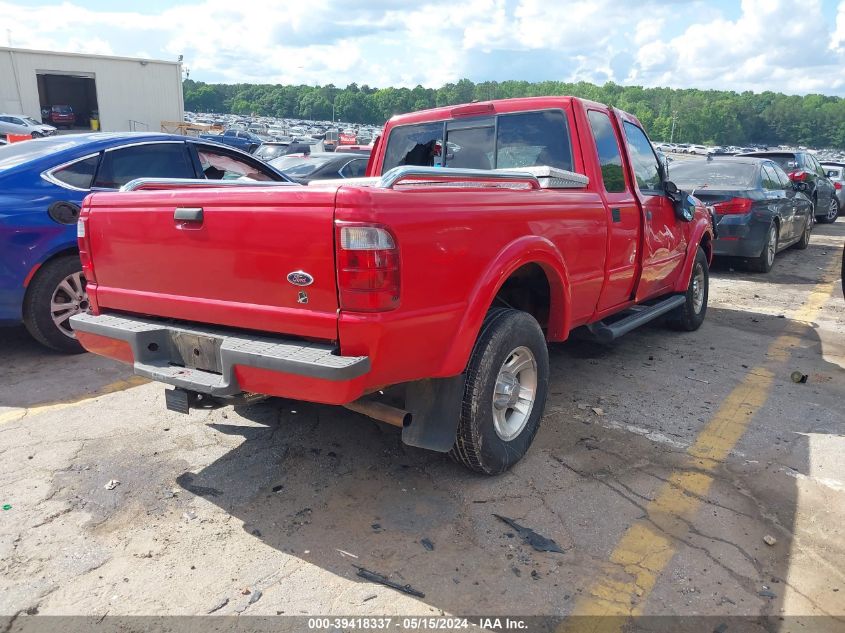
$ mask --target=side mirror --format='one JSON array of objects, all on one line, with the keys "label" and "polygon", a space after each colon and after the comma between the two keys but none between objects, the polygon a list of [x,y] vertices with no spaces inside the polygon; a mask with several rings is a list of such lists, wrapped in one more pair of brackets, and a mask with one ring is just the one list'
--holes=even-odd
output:
[{"label": "side mirror", "polygon": [[689,222],[693,219],[697,202],[695,198],[689,194],[680,190],[674,182],[666,180],[663,184],[664,190],[669,198],[673,203],[676,217],[680,220]]},{"label": "side mirror", "polygon": [[798,181],[793,181],[792,186],[794,191],[802,192],[806,192],[808,189],[808,185],[806,182]]}]

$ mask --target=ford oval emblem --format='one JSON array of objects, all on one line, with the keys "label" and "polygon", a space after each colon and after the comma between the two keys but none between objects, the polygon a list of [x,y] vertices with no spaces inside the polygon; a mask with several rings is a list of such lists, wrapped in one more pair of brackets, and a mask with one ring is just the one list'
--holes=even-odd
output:
[{"label": "ford oval emblem", "polygon": [[293,285],[302,287],[307,286],[312,284],[314,280],[311,275],[303,271],[295,271],[288,274],[287,277],[288,282]]}]

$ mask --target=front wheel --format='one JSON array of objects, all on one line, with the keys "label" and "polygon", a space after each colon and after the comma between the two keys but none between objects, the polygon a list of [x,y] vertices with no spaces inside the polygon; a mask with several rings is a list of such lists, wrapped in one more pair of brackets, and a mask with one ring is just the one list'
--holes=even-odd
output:
[{"label": "front wheel", "polygon": [[818,218],[820,223],[831,223],[835,222],[838,216],[840,211],[838,202],[836,198],[832,197],[828,207],[827,213],[825,215]]},{"label": "front wheel", "polygon": [[49,348],[66,353],[80,353],[85,351],[76,339],[69,322],[70,317],[75,314],[87,311],[89,303],[79,257],[75,255],[67,255],[50,261],[42,266],[31,281],[24,299],[23,312],[24,324],[31,335],[39,342]]},{"label": "front wheel", "polygon": [[31,136],[33,139],[40,138],[43,136],[40,132],[36,131],[31,132]]},{"label": "front wheel", "polygon": [[700,246],[696,253],[691,275],[685,297],[685,303],[670,313],[667,319],[669,326],[676,330],[689,331],[697,330],[703,322],[706,314],[709,291],[709,267],[707,257]]},{"label": "front wheel", "polygon": [[777,224],[771,223],[769,227],[764,245],[760,255],[749,262],[751,269],[758,272],[768,273],[772,268],[777,250],[778,240]]},{"label": "front wheel", "polygon": [[499,474],[507,470],[524,456],[531,444],[541,421],[548,389],[549,369],[548,350],[544,335],[538,323],[531,315],[518,310],[495,308],[488,313],[469,361],[461,415],[455,443],[450,454],[455,460],[472,470],[489,475]]}]

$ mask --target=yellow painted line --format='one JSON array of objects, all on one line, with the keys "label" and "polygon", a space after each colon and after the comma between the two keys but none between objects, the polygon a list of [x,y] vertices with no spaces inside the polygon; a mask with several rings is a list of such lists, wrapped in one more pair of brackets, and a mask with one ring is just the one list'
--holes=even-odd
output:
[{"label": "yellow painted line", "polygon": [[124,390],[147,383],[149,380],[140,376],[132,376],[124,380],[119,380],[108,384],[98,389],[94,393],[68,400],[41,404],[0,413],[0,424],[16,421],[25,417],[48,412],[61,410],[76,406],[96,399],[102,396]]},{"label": "yellow painted line", "polygon": [[[623,630],[628,617],[642,614],[647,597],[676,552],[678,539],[688,533],[688,523],[694,519],[713,481],[712,470],[726,459],[746,431],[750,421],[766,402],[774,380],[774,372],[765,366],[751,368],[740,384],[733,389],[687,451],[691,461],[691,469],[674,471],[652,501],[647,504],[645,517],[636,521],[624,533],[608,559],[613,565],[576,602],[571,615],[575,617],[561,624],[560,631],[590,631],[596,633],[609,633]],[[792,348],[801,343],[803,330],[811,323],[832,294],[839,263],[837,257],[824,272],[823,280],[811,290],[806,301],[790,315],[791,321],[783,333],[772,342],[767,351],[767,364],[783,363],[789,359]],[[606,616],[586,618],[580,616]]]}]

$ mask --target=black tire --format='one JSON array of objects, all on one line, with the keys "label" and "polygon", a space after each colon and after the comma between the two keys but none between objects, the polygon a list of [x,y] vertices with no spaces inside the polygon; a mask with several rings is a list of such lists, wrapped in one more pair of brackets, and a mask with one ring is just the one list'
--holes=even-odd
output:
[{"label": "black tire", "polygon": [[748,261],[751,270],[763,273],[768,273],[773,266],[778,244],[778,233],[777,226],[774,222],[770,224],[767,234],[766,241],[759,256]]},{"label": "black tire", "polygon": [[33,139],[40,138],[44,135],[39,132],[35,131],[34,130],[31,134],[31,136]]},{"label": "black tire", "polygon": [[[85,351],[75,338],[64,331],[54,323],[51,308],[51,302],[61,283],[69,277],[81,272],[81,264],[78,255],[66,255],[49,261],[40,268],[30,283],[24,299],[23,310],[24,325],[34,339],[46,347],[65,353],[80,353]],[[80,311],[87,309],[87,295],[84,295],[84,301],[80,302]],[[68,309],[71,313],[78,310]],[[63,298],[67,296],[62,292]]]},{"label": "black tire", "polygon": [[682,331],[693,331],[699,328],[703,322],[706,314],[709,294],[709,269],[707,256],[700,246],[696,253],[685,298],[685,303],[668,314],[667,323],[671,328]]},{"label": "black tire", "polygon": [[826,215],[822,216],[818,216],[817,221],[821,223],[827,224],[835,222],[838,217],[840,210],[839,203],[835,196],[831,198],[828,210]]},{"label": "black tire", "polygon": [[[549,363],[545,337],[538,323],[531,315],[514,309],[494,308],[488,313],[480,332],[467,367],[464,399],[455,444],[450,454],[453,459],[474,471],[489,475],[499,474],[507,470],[524,456],[531,444],[542,420],[548,389]],[[536,380],[533,403],[521,423],[514,417],[519,411],[508,404],[494,407],[494,396],[497,384],[500,374],[510,359],[534,360],[533,368]],[[513,436],[504,439],[494,420],[497,415],[504,416],[505,422],[514,421]],[[513,375],[517,385],[522,384],[520,378],[524,372],[518,371]],[[532,367],[528,366],[525,380],[529,384]]]},{"label": "black tire", "polygon": [[798,250],[803,250],[807,249],[810,241],[811,234],[813,221],[813,215],[808,215],[801,237],[797,243],[793,247]]}]

